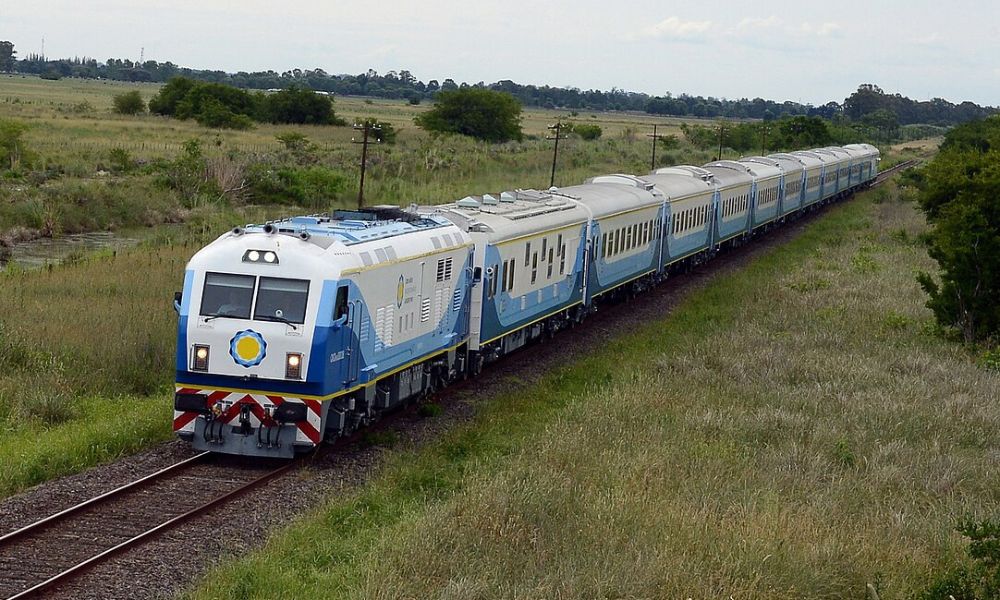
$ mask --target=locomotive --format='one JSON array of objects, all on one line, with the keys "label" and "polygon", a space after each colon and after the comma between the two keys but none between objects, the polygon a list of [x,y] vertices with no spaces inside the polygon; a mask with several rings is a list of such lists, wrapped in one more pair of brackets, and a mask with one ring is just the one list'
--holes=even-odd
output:
[{"label": "locomotive", "polygon": [[477,375],[484,366],[543,336],[549,336],[585,318],[601,302],[619,292],[640,293],[677,271],[709,259],[722,249],[768,232],[774,225],[872,184],[878,171],[879,151],[869,144],[850,145],[711,162],[703,166],[669,166],[641,176],[615,174],[592,177],[582,184],[545,190],[524,189],[466,197],[450,204],[406,207],[382,206],[291,218],[232,229],[196,253],[185,268],[183,291],[176,294],[174,305],[179,315],[173,429],[197,449],[239,455],[288,458],[363,427],[395,407],[434,392],[454,380]]}]

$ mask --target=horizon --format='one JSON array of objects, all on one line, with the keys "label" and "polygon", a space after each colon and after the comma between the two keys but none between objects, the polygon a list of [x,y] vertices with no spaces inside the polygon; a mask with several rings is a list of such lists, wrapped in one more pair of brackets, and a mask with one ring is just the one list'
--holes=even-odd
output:
[{"label": "horizon", "polygon": [[[1000,70],[991,65],[998,46],[1000,7],[981,7],[965,1],[941,14],[928,7],[905,6],[898,1],[876,6],[849,0],[835,16],[822,12],[823,7],[793,6],[767,1],[751,9],[739,4],[707,12],[640,0],[610,7],[592,0],[565,7],[512,2],[499,6],[468,6],[454,0],[438,0],[418,7],[392,1],[375,14],[364,4],[345,2],[334,12],[313,0],[293,0],[276,7],[261,0],[248,0],[235,9],[222,0],[155,2],[139,7],[119,0],[100,0],[85,11],[65,0],[54,0],[29,7],[18,5],[4,9],[6,35],[22,58],[33,52],[58,57],[90,56],[167,61],[192,69],[254,72],[320,68],[328,73],[347,74],[408,70],[420,81],[452,79],[469,84],[510,80],[526,85],[603,90],[620,89],[661,97],[667,93],[731,99],[759,98],[820,106],[832,101],[840,103],[865,82],[921,102],[939,97],[956,104],[968,100],[987,107],[1000,105]],[[886,27],[905,8],[907,27]],[[864,19],[844,18],[853,14],[866,14]]]}]

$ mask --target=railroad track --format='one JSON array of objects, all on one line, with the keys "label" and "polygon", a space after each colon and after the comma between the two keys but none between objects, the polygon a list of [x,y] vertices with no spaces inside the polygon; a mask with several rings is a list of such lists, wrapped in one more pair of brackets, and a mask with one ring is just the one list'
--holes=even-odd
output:
[{"label": "railroad track", "polygon": [[872,185],[877,185],[882,183],[897,172],[916,166],[919,162],[918,160],[912,159],[900,163],[890,168],[878,173],[875,180]]},{"label": "railroad track", "polygon": [[0,597],[10,600],[35,597],[84,573],[88,568],[150,540],[168,530],[247,493],[299,465],[298,460],[264,466],[217,457],[206,452],[185,460],[0,537]]}]

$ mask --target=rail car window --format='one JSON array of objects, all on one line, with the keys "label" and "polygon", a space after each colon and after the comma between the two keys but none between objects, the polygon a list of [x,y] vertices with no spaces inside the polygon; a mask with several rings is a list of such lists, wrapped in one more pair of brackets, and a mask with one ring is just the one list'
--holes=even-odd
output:
[{"label": "rail car window", "polygon": [[200,314],[204,316],[222,316],[249,319],[254,290],[255,277],[250,275],[241,275],[217,273],[207,273],[204,286]]},{"label": "rail car window", "polygon": [[285,320],[299,324],[304,323],[309,284],[307,280],[261,277],[259,285],[254,313],[254,320]]},{"label": "rail car window", "polygon": [[513,290],[515,282],[515,260],[510,258],[509,265],[509,283],[508,290]]},{"label": "rail car window", "polygon": [[538,257],[537,253],[534,253],[531,258],[532,273],[531,278],[531,284],[535,284],[537,277],[537,269]]},{"label": "rail car window", "polygon": [[549,248],[548,253],[547,277],[548,280],[552,277],[554,261],[553,258],[554,251],[553,248]]},{"label": "rail car window", "polygon": [[542,241],[541,254],[544,261],[545,255],[546,257],[547,243],[547,238],[543,238]]},{"label": "rail car window", "polygon": [[531,252],[531,243],[527,242],[525,249],[524,267],[528,267],[529,265],[530,258]]},{"label": "rail car window", "polygon": [[565,271],[566,255],[566,245],[562,244],[560,247],[560,259],[561,257],[560,265],[560,269],[559,271],[560,275],[564,275]]},{"label": "rail car window", "polygon": [[603,233],[601,239],[601,248],[602,258],[607,258],[607,233]]}]

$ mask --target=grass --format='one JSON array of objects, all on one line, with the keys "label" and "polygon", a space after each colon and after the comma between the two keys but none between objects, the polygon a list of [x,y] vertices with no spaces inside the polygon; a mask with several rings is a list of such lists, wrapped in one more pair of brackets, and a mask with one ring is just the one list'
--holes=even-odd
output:
[{"label": "grass", "polygon": [[832,211],[793,242],[765,254],[748,267],[693,294],[668,318],[612,342],[595,355],[550,374],[536,387],[492,398],[473,422],[420,449],[398,448],[372,482],[346,497],[337,497],[270,540],[262,550],[212,569],[191,598],[320,597],[369,598],[824,598],[865,597],[869,585],[883,598],[908,598],[926,587],[938,573],[965,561],[956,523],[998,514],[1000,477],[995,467],[1000,443],[1000,413],[994,401],[1000,373],[977,367],[964,350],[928,333],[931,318],[912,272],[931,266],[921,247],[899,240],[899,230],[914,238],[926,227],[913,206],[894,195],[876,204],[870,194]]},{"label": "grass", "polygon": [[[44,81],[36,78],[0,75],[0,119],[12,119],[29,125],[23,139],[32,157],[30,169],[7,173],[8,183],[0,182],[0,237],[13,228],[24,228],[45,236],[184,220],[191,206],[218,202],[217,198],[194,200],[163,184],[177,167],[173,165],[188,140],[198,140],[211,162],[209,177],[228,175],[236,182],[252,180],[253,166],[298,167],[308,165],[325,169],[348,184],[316,200],[323,208],[348,207],[355,203],[359,166],[359,147],[351,142],[356,133],[351,127],[302,126],[261,124],[249,131],[211,130],[192,122],[150,115],[124,116],[111,113],[112,95],[137,89],[147,101],[159,90],[159,85],[75,80]],[[548,187],[552,150],[546,127],[560,118],[601,125],[605,136],[598,141],[568,140],[561,144],[557,183],[571,184],[601,172],[641,172],[648,167],[649,141],[644,135],[654,122],[664,134],[680,135],[681,120],[643,115],[597,113],[526,109],[522,120],[528,140],[500,145],[483,144],[458,136],[434,137],[414,126],[413,117],[430,108],[430,102],[415,107],[403,101],[336,98],[336,110],[351,123],[371,116],[398,129],[397,144],[372,148],[365,197],[369,204],[443,203],[474,193],[498,192],[511,187]],[[661,146],[658,163],[666,165],[683,159],[703,163],[712,153],[696,151],[683,142],[668,150]],[[313,145],[305,156],[291,157],[275,136],[294,131],[307,137]],[[248,192],[223,199],[236,205],[258,202],[259,190],[251,185]],[[131,172],[121,173],[111,153],[127,156],[139,166]]]}]

